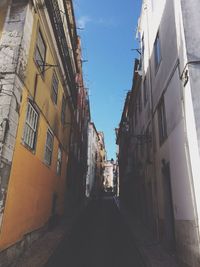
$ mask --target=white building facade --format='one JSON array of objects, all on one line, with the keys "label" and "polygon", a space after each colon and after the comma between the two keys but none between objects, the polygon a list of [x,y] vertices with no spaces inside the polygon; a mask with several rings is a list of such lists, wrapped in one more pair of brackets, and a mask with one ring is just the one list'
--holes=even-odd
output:
[{"label": "white building facade", "polygon": [[97,158],[99,151],[98,146],[99,148],[98,141],[98,133],[95,127],[94,123],[90,122],[88,128],[88,168],[86,180],[86,197],[90,197],[95,189],[95,184],[97,164]]},{"label": "white building facade", "polygon": [[[158,237],[168,249],[175,253],[183,266],[195,267],[200,266],[200,241],[199,237],[200,209],[200,109],[200,51],[199,47],[200,39],[199,23],[200,15],[200,6],[198,0],[191,1],[181,0],[145,0],[143,4],[138,26],[138,31],[141,44],[141,59],[142,67],[139,71],[141,77],[141,85],[136,96],[136,103],[132,123],[134,127],[134,137],[140,136],[146,138],[147,142],[135,150],[134,161],[139,163],[141,176],[145,177],[144,183],[146,200],[143,201],[154,229]],[[143,145],[148,148],[144,151]]]},{"label": "white building facade", "polygon": [[110,161],[106,161],[104,165],[104,186],[105,190],[107,188],[113,188],[114,182],[113,184],[114,180],[114,164]]}]

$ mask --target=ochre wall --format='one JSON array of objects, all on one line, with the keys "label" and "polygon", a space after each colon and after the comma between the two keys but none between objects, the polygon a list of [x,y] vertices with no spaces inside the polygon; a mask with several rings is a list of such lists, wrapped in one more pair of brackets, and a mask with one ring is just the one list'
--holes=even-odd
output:
[{"label": "ochre wall", "polygon": [[57,210],[58,214],[62,215],[64,206],[65,180],[66,172],[67,154],[63,152],[62,165],[62,172],[60,177],[56,173],[56,166],[58,146],[58,141],[56,137],[54,137],[54,143],[52,163],[51,166],[47,166],[44,162],[44,151],[46,139],[46,134],[48,126],[44,118],[40,116],[38,128],[37,145],[35,154],[30,151],[23,145],[22,140],[24,125],[27,103],[27,95],[25,92],[24,95],[22,105],[20,112],[21,113],[15,150],[14,155],[9,184],[2,229],[0,237],[0,250],[11,245],[22,238],[24,234],[25,234],[43,226],[48,220],[51,214],[53,193],[56,192],[58,195],[58,201]]},{"label": "ochre wall", "polygon": [[[38,78],[38,83],[35,101],[39,111],[39,119],[37,135],[36,147],[35,151],[31,151],[24,146],[22,137],[23,137],[24,126],[26,115],[27,104],[29,97],[33,97],[35,76],[38,72],[37,67],[34,61],[34,51],[39,24],[47,46],[47,57],[46,62],[50,64],[57,64],[53,56],[53,48],[50,49],[51,43],[47,38],[47,34],[44,30],[44,26],[39,20],[37,14],[34,14],[34,25],[32,35],[31,46],[28,61],[25,84],[21,105],[17,135],[7,195],[3,220],[0,236],[0,250],[5,249],[23,238],[24,235],[45,225],[48,221],[51,215],[53,194],[57,193],[58,197],[57,202],[57,213],[62,216],[64,209],[64,197],[66,186],[66,174],[68,155],[68,148],[70,132],[70,127],[61,125],[61,106],[64,90],[58,68],[51,68],[45,72],[44,79],[39,75]],[[51,166],[47,166],[44,162],[44,155],[46,139],[46,134],[49,127],[54,133],[54,145]],[[51,99],[51,82],[53,71],[56,71],[59,81],[58,105],[54,104]],[[59,143],[62,148],[62,171],[61,176],[56,174],[56,166]],[[66,121],[70,121],[71,115],[69,106],[67,106],[66,113]]]}]

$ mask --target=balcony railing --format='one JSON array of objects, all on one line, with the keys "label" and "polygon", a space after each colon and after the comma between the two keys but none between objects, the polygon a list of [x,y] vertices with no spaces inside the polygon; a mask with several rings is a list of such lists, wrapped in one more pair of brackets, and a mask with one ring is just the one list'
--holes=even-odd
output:
[{"label": "balcony railing", "polygon": [[72,60],[70,54],[70,49],[68,46],[64,30],[62,18],[57,0],[45,0],[45,2],[49,15],[53,29],[55,37],[58,47],[61,58],[65,72],[67,80],[67,82],[69,86],[71,95],[72,95],[72,100],[75,107],[76,107],[77,103],[77,88],[75,80],[76,73],[74,73],[71,60]]}]

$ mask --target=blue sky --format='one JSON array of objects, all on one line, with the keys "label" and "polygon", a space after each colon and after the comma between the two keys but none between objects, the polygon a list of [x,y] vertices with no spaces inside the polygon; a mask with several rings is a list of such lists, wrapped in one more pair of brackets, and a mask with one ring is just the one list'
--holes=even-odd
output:
[{"label": "blue sky", "polygon": [[105,140],[108,159],[112,158],[116,158],[116,153],[115,134],[114,130],[119,124],[123,108],[125,96],[127,92],[131,87],[134,59],[138,55],[130,49],[138,47],[135,36],[136,32],[138,17],[140,13],[141,0],[127,0],[123,1],[115,0],[103,0],[99,1],[91,0],[74,0],[75,13],[78,27],[84,28],[84,30],[78,30],[78,34],[81,36],[82,46],[83,60],[89,60],[83,64],[83,68],[85,84],[89,89],[91,112],[92,121],[94,122],[98,131],[103,131],[105,135]]}]

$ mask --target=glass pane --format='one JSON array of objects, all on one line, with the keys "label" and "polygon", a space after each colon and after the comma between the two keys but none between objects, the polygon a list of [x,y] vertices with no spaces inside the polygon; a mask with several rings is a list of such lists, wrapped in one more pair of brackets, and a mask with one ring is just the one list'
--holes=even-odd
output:
[{"label": "glass pane", "polygon": [[40,32],[39,32],[38,36],[37,45],[39,52],[44,62],[45,57],[46,49],[43,39]]}]

